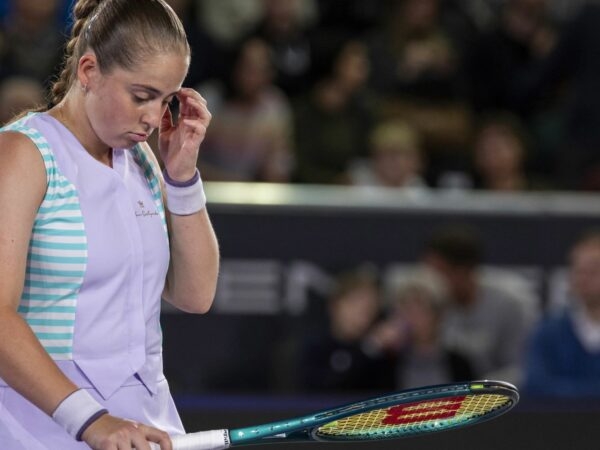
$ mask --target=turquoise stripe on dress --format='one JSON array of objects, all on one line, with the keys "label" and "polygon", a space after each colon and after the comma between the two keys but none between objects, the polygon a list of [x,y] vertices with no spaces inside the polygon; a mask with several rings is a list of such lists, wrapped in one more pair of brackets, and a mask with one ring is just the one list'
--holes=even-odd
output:
[{"label": "turquoise stripe on dress", "polygon": [[155,166],[155,165],[148,157],[139,144],[133,148],[134,159],[138,165],[139,164],[143,171],[146,178],[152,194],[156,208],[160,215],[165,233],[168,233],[165,210],[161,189],[159,181],[160,177],[160,168]]},{"label": "turquoise stripe on dress", "polygon": [[85,274],[85,271],[69,270],[57,270],[35,267],[27,267],[26,272],[27,275],[42,275],[48,277],[55,277],[60,276],[71,279],[76,278],[83,278]]},{"label": "turquoise stripe on dress", "polygon": [[[41,289],[47,290],[54,289],[60,289],[67,290],[71,291],[78,288],[80,284],[71,282],[71,283],[60,282],[49,280],[33,280],[27,279],[24,284],[26,288]],[[31,296],[31,293],[27,294]]]},{"label": "turquoise stripe on dress", "polygon": [[54,229],[49,228],[37,232],[49,237],[55,236],[72,237],[86,237],[85,232],[82,228],[81,230],[76,229],[72,230]]},{"label": "turquoise stripe on dress", "polygon": [[36,326],[55,327],[57,331],[61,328],[73,328],[75,321],[68,319],[39,319],[31,318],[27,320],[28,324],[32,326]]},{"label": "turquoise stripe on dress", "polygon": [[39,339],[50,340],[72,340],[73,336],[71,333],[43,333],[39,332],[41,333],[36,333],[37,338]]},{"label": "turquoise stripe on dress", "polygon": [[54,346],[45,345],[45,348],[48,353],[54,357],[54,359],[66,359],[66,358],[56,357],[59,356],[71,356],[72,354],[72,346],[52,347]]},{"label": "turquoise stripe on dress", "polygon": [[21,298],[22,302],[31,301],[44,301],[49,303],[62,301],[63,302],[68,300],[72,303],[76,298],[73,294],[63,295],[58,294],[54,293],[32,293],[25,290],[23,293]]},{"label": "turquoise stripe on dress", "polygon": [[42,241],[35,239],[30,241],[30,245],[33,247],[43,249],[53,249],[69,251],[87,250],[87,246],[83,243],[57,242],[52,242]]},{"label": "turquoise stripe on dress", "polygon": [[23,313],[76,313],[76,307],[70,306],[28,306],[20,305],[18,308],[18,312]]},{"label": "turquoise stripe on dress", "polygon": [[44,262],[49,264],[56,263],[61,264],[80,265],[84,265],[87,261],[87,257],[73,257],[59,254],[55,255],[43,255],[32,253],[30,251],[29,258],[32,261],[37,261]]}]

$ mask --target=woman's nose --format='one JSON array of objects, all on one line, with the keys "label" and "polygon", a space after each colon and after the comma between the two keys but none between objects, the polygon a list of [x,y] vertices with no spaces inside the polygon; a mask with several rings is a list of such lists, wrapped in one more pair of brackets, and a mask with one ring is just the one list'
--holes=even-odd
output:
[{"label": "woman's nose", "polygon": [[164,112],[164,108],[161,106],[152,105],[147,108],[142,117],[142,122],[148,125],[150,129],[155,129],[159,127]]}]

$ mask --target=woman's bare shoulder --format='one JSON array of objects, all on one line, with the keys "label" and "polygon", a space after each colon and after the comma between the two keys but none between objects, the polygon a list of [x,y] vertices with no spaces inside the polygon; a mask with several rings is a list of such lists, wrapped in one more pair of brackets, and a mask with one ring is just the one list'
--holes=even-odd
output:
[{"label": "woman's bare shoulder", "polygon": [[39,153],[33,141],[27,136],[21,132],[8,130],[0,132],[0,158],[13,157],[11,156],[20,157],[30,157]]},{"label": "woman's bare shoulder", "polygon": [[[0,179],[6,182],[22,181],[26,180],[30,183],[23,184],[45,187],[46,183],[46,175],[44,162],[41,154],[32,140],[22,133],[14,131],[4,131],[0,133]],[[5,184],[0,180],[1,185]]]}]

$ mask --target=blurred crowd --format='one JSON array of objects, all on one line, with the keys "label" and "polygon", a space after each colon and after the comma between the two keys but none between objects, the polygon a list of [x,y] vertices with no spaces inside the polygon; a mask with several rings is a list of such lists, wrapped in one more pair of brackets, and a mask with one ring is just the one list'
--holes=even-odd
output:
[{"label": "blurred crowd", "polygon": [[443,225],[434,232],[424,246],[417,263],[380,274],[373,266],[360,266],[337,275],[327,300],[324,320],[304,330],[295,350],[298,363],[293,366],[295,386],[314,393],[343,390],[366,391],[387,391],[479,379],[497,379],[514,383],[528,399],[600,399],[600,229],[589,229],[574,238],[565,260],[567,267],[567,287],[564,304],[552,310],[543,307],[543,294],[528,286],[519,274],[486,266],[482,250],[482,241],[476,230],[465,224]]},{"label": "blurred crowd", "polygon": [[[588,0],[168,0],[185,24],[194,56],[186,84],[195,87],[207,98],[214,118],[198,163],[205,180],[335,184],[403,188],[416,190],[454,188],[505,191],[600,189],[600,101],[598,52],[600,48],[600,3]],[[44,91],[58,71],[63,44],[69,31],[68,0],[0,0],[0,122],[5,122],[22,109],[45,102]]]}]

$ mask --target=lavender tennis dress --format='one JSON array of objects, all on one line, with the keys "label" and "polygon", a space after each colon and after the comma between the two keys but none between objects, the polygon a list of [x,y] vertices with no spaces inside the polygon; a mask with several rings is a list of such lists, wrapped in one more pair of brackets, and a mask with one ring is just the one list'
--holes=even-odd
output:
[{"label": "lavender tennis dress", "polygon": [[[113,169],[95,161],[62,124],[46,113],[29,115],[5,128],[26,134],[36,144],[45,163],[48,183],[47,191],[36,217],[29,249],[25,284],[19,310],[46,350],[65,374],[78,386],[86,389],[114,415],[152,425],[171,434],[179,434],[184,432],[163,373],[160,322],[160,300],[169,261],[169,249],[164,209],[154,166],[139,148],[113,150]],[[76,441],[47,416],[0,380],[0,448],[15,450],[71,450],[88,448],[86,444]]]}]

